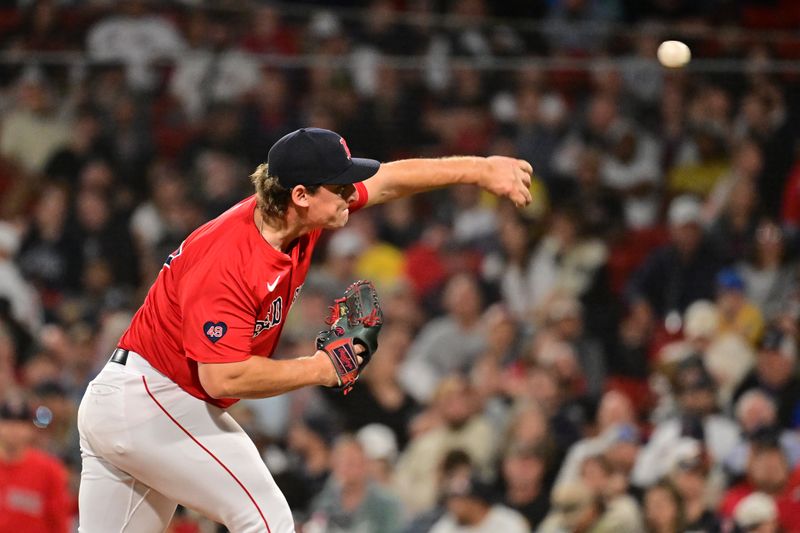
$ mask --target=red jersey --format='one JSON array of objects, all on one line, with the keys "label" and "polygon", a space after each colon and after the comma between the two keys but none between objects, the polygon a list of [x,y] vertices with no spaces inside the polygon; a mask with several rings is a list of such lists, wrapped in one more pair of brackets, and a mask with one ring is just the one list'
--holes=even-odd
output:
[{"label": "red jersey", "polygon": [[11,463],[0,462],[0,533],[67,533],[70,529],[70,512],[66,470],[56,459],[36,449],[28,449],[18,461]]},{"label": "red jersey", "polygon": [[[119,347],[136,352],[191,395],[223,408],[231,406],[237,399],[216,399],[207,394],[199,380],[197,363],[241,362],[253,355],[269,357],[273,354],[288,312],[300,292],[310,266],[312,252],[321,234],[321,230],[315,230],[299,238],[288,254],[276,250],[264,240],[254,222],[255,196],[251,196],[194,231],[166,261],[144,302],[119,342]],[[359,197],[350,207],[351,213],[367,203],[367,192],[363,184],[355,183]]]},{"label": "red jersey", "polygon": [[[800,533],[800,489],[796,484],[796,479],[790,478],[782,493],[773,497],[778,511],[778,521],[783,531],[790,533]],[[730,488],[724,495],[720,507],[720,513],[724,519],[732,517],[737,504],[756,490],[749,482],[745,481]]]}]

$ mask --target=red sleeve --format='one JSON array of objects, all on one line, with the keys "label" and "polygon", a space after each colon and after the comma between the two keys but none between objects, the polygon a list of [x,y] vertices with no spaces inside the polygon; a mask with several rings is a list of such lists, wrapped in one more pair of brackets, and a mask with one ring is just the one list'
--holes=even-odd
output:
[{"label": "red sleeve", "polygon": [[48,522],[50,529],[53,533],[68,533],[70,530],[70,519],[69,496],[66,469],[54,460],[53,464],[51,482],[51,490],[48,496],[47,507]]},{"label": "red sleeve", "polygon": [[236,266],[218,260],[204,269],[199,265],[186,274],[181,291],[180,303],[183,315],[182,328],[182,338],[186,355],[193,360],[204,363],[225,362],[235,362],[245,360],[250,356],[252,339],[255,324],[256,304],[244,282],[244,276],[235,273]]},{"label": "red sleeve", "polygon": [[367,204],[368,200],[368,193],[365,185],[361,182],[354,183],[354,185],[358,194],[357,198],[349,205],[349,211],[352,213],[362,208]]},{"label": "red sleeve", "polygon": [[729,489],[724,495],[719,507],[719,514],[724,518],[728,518],[732,517],[736,506],[741,500],[750,494],[754,490],[746,483],[742,483]]}]

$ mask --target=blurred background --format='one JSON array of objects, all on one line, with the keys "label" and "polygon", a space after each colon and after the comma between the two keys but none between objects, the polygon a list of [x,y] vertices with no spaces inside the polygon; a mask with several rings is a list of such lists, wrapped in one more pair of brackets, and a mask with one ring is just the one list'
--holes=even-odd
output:
[{"label": "blurred background", "polygon": [[[525,158],[535,167],[534,204],[522,211],[466,185],[358,212],[345,229],[327,235],[283,334],[277,358],[310,354],[329,302],[356,278],[375,280],[388,316],[379,351],[351,395],[314,388],[267,400],[241,402],[230,410],[252,436],[294,511],[300,532],[563,532],[800,531],[800,378],[798,372],[800,157],[797,149],[800,76],[800,3],[792,0],[344,0],[328,2],[0,0],[0,533],[75,531],[80,460],[75,415],[86,384],[101,369],[166,258],[193,229],[253,192],[247,178],[279,137],[303,125],[332,129],[344,135],[354,155],[381,159],[497,154]],[[693,59],[685,68],[667,69],[656,62],[656,48],[665,39],[679,39],[691,47]],[[225,531],[181,508],[169,530],[173,533]],[[25,461],[28,447],[46,451],[55,461]]]}]

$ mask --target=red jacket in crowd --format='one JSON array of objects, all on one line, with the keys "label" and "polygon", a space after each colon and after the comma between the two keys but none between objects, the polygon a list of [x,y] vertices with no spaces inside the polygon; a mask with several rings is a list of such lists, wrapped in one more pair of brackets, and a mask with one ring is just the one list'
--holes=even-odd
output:
[{"label": "red jacket in crowd", "polygon": [[57,459],[35,449],[27,449],[18,461],[8,462],[0,461],[0,533],[67,533],[70,524],[69,507],[69,498],[66,469]]}]

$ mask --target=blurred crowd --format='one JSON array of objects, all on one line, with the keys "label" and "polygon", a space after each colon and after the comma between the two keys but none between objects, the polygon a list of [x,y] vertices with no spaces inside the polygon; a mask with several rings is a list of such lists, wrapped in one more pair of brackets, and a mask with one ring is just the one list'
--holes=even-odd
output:
[{"label": "blurred crowd", "polygon": [[[459,154],[516,156],[532,162],[534,205],[521,211],[470,186],[452,187],[357,213],[345,229],[327,235],[283,333],[276,358],[311,354],[329,302],[356,278],[374,280],[387,317],[378,352],[351,395],[317,388],[235,405],[230,411],[254,439],[305,532],[569,532],[800,531],[800,377],[798,370],[800,195],[796,72],[770,69],[776,60],[800,59],[800,39],[743,32],[742,27],[796,27],[800,14],[793,2],[562,0],[495,3],[484,0],[334,2],[334,8],[239,2],[52,1],[0,2],[0,487],[0,532],[66,531],[74,526],[80,462],[75,416],[85,386],[104,364],[166,258],[192,230],[252,193],[247,177],[279,137],[305,124],[341,132],[355,155],[382,159]],[[652,60],[670,20],[700,59],[736,60],[736,69],[666,70]],[[190,510],[179,509],[172,533],[218,531]],[[540,68],[539,59],[593,60],[590,68]]]}]

